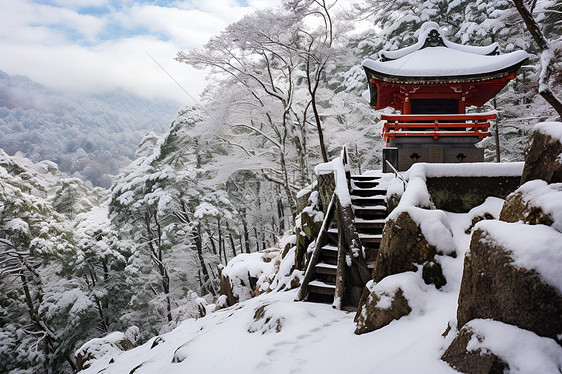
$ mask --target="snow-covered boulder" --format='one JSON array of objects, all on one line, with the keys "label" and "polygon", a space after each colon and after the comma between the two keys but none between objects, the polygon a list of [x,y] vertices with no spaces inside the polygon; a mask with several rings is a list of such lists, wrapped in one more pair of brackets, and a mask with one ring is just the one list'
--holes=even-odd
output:
[{"label": "snow-covered boulder", "polygon": [[377,284],[373,281],[368,282],[366,286],[367,292],[364,293],[357,313],[355,317],[356,327],[355,334],[362,334],[377,330],[407,315],[413,315],[422,314],[432,293],[439,292],[431,285],[427,285],[420,275],[420,271],[390,275]]},{"label": "snow-covered boulder", "polygon": [[549,183],[558,183],[562,182],[562,122],[544,122],[536,125],[533,131],[530,143],[525,152],[525,164],[521,181],[522,184],[530,180],[537,179],[541,179]]},{"label": "snow-covered boulder", "polygon": [[479,342],[483,337],[477,336],[469,324],[465,324],[454,338],[452,342],[442,356],[442,360],[448,363],[454,368],[462,373],[479,374],[503,374],[508,365],[495,354],[489,350],[475,347],[470,343],[475,339]]},{"label": "snow-covered boulder", "polygon": [[562,183],[557,183],[549,184],[542,180],[533,180],[526,183],[507,197],[500,215],[500,220],[507,222],[516,222],[520,221],[530,224],[541,224],[551,226],[562,233]]},{"label": "snow-covered boulder", "polygon": [[404,296],[402,288],[396,288],[389,294],[379,296],[376,294],[370,294],[368,300],[361,308],[362,313],[357,314],[357,325],[355,333],[358,334],[374,331],[387,325],[394,320],[397,320],[409,314],[411,310],[407,300]]},{"label": "snow-covered boulder", "polygon": [[441,358],[462,373],[476,374],[531,373],[559,373],[562,366],[562,348],[551,339],[538,336],[532,332],[521,329],[517,327],[500,322],[491,320],[476,319],[463,326]]},{"label": "snow-covered boulder", "polygon": [[135,326],[131,326],[124,332],[113,332],[101,338],[96,338],[89,341],[84,344],[75,352],[76,362],[76,370],[79,371],[83,370],[91,366],[93,361],[104,359],[109,363],[110,363],[114,356],[118,355],[120,352],[130,350],[136,346],[139,335],[139,329]]},{"label": "snow-covered boulder", "polygon": [[259,252],[248,254],[240,254],[230,260],[226,266],[222,269],[220,283],[220,291],[222,295],[226,295],[228,305],[234,305],[235,303],[247,300],[260,293],[260,289],[266,291],[269,285],[263,278],[268,276],[274,273],[274,263],[273,259],[279,255],[278,251],[268,252]]},{"label": "snow-covered boulder", "polygon": [[366,299],[362,304],[355,318],[357,325],[355,333],[360,334],[374,331],[387,325],[394,320],[397,320],[409,314],[412,310],[408,303],[408,301],[404,296],[404,291],[399,285],[390,289],[376,288],[372,282],[366,286],[369,291]]},{"label": "snow-covered boulder", "polygon": [[453,254],[455,246],[446,221],[446,216],[442,211],[421,209],[421,208],[412,207],[398,213],[391,215],[385,226],[379,252],[373,270],[373,278],[375,282],[379,282],[388,275],[417,270],[416,264],[422,265],[427,262],[436,262],[435,257],[438,253],[443,254]]},{"label": "snow-covered boulder", "polygon": [[544,225],[529,225],[522,223],[509,223],[498,221],[482,221],[476,225],[472,238],[470,248],[465,257],[463,277],[458,301],[457,318],[459,328],[474,319],[491,319],[513,325],[532,331],[538,335],[551,338],[562,344],[562,271],[562,233]]}]

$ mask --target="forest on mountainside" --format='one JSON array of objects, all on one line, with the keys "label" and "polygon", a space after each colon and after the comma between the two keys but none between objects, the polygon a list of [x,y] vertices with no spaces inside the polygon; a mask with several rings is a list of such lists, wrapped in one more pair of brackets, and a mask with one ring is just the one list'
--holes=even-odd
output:
[{"label": "forest on mountainside", "polygon": [[99,187],[110,188],[113,176],[134,159],[136,146],[146,133],[152,131],[158,133],[164,133],[177,112],[178,105],[164,101],[146,99],[119,91],[97,96],[59,92],[40,85],[23,76],[10,76],[0,70],[0,148],[10,155],[20,152],[30,159],[36,162],[47,160],[57,163],[61,171]]},{"label": "forest on mountainside", "polygon": [[[528,132],[536,122],[558,118],[555,111],[539,94],[539,82],[544,76],[543,63],[556,67],[546,83],[559,97],[562,93],[560,53],[562,47],[561,4],[551,0],[538,0],[529,5],[554,57],[547,61],[544,50],[536,44],[511,1],[430,0],[426,1],[365,0],[352,3],[299,0],[289,1],[281,8],[256,12],[231,25],[200,49],[178,52],[177,60],[198,68],[210,68],[209,84],[199,105],[183,108],[164,135],[147,134],[137,148],[136,159],[115,177],[111,189],[87,188],[82,180],[63,175],[52,161],[33,162],[16,153],[15,157],[0,151],[0,372],[73,372],[75,350],[89,339],[138,325],[141,341],[174,328],[182,320],[198,316],[200,301],[217,302],[219,269],[237,254],[259,251],[274,246],[292,224],[299,211],[297,192],[314,182],[314,166],[339,154],[342,145],[348,145],[351,163],[357,172],[380,167],[383,143],[376,114],[360,96],[367,87],[361,61],[383,49],[395,49],[414,44],[421,24],[430,20],[439,23],[451,41],[475,46],[499,42],[503,53],[522,48],[532,55],[528,63],[495,99],[476,111],[497,110],[501,161],[521,160]],[[482,141],[488,162],[497,158],[493,136]],[[1,119],[13,115],[4,107]]]}]

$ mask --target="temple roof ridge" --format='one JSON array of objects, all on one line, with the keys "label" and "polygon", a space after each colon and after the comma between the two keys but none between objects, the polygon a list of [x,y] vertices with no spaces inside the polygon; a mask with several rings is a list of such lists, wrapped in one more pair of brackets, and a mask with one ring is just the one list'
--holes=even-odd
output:
[{"label": "temple roof ridge", "polygon": [[436,22],[426,22],[421,26],[417,43],[402,49],[391,51],[381,51],[377,60],[366,58],[362,63],[369,83],[369,93],[367,97],[371,105],[377,109],[392,106],[398,110],[402,110],[407,97],[418,100],[423,96],[443,98],[455,94],[454,100],[462,100],[464,107],[472,105],[481,106],[501,90],[511,79],[515,78],[517,70],[526,62],[529,56],[523,49],[502,54],[498,53],[500,46],[496,43],[483,47],[463,45],[451,42],[444,36],[443,31]]},{"label": "temple roof ridge", "polygon": [[499,44],[495,42],[486,46],[474,46],[458,44],[450,41],[446,38],[442,29],[436,22],[429,21],[422,24],[418,38],[418,42],[410,46],[395,50],[383,50],[378,53],[378,56],[381,61],[395,60],[401,58],[426,47],[435,47],[440,46],[449,48],[467,53],[482,55],[490,55],[499,53]]},{"label": "temple roof ridge", "polygon": [[451,42],[444,35],[443,31],[436,22],[426,22],[421,26],[417,43],[404,48],[392,51],[379,51],[377,60],[365,59],[362,64],[365,68],[369,77],[396,83],[408,82],[413,83],[419,82],[430,83],[461,81],[466,82],[488,80],[515,72],[529,56],[525,51],[518,50],[503,54],[499,54],[499,45],[495,43],[485,46],[475,46],[463,45]]}]

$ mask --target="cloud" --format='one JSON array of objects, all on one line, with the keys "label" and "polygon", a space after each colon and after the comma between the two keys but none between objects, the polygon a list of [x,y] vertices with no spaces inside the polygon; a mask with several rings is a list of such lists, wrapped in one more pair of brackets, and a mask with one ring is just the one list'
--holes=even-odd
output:
[{"label": "cloud", "polygon": [[191,102],[189,98],[152,58],[153,58],[193,96],[197,96],[205,86],[203,73],[173,60],[178,51],[200,46],[231,23],[257,8],[276,5],[281,0],[247,0],[245,6],[233,0],[150,1],[80,0],[41,0],[40,4],[30,0],[0,0],[0,69],[12,75],[25,75],[46,86],[62,90],[86,93],[101,93],[116,89],[122,89],[147,97],[157,97],[171,99],[183,103]]},{"label": "cloud", "polygon": [[210,13],[197,9],[186,9],[170,8],[150,5],[140,6],[136,5],[119,15],[123,25],[127,25],[131,29],[145,29],[152,34],[162,35],[171,40],[176,44],[185,48],[190,48],[204,44],[210,37],[218,32],[223,28],[228,25],[228,21],[223,19],[216,14]]},{"label": "cloud", "polygon": [[77,39],[94,40],[97,33],[99,33],[105,25],[106,21],[91,15],[84,15],[69,9],[40,4],[34,4],[24,0],[0,0],[0,34],[0,40],[8,40],[19,43],[38,43],[52,45],[62,43],[70,39]]}]

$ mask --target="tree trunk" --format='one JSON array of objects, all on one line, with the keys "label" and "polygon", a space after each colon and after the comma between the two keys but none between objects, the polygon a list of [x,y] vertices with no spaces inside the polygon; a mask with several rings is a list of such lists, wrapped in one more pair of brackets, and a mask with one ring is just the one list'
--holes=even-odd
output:
[{"label": "tree trunk", "polygon": [[296,218],[297,212],[297,205],[295,201],[294,197],[291,191],[290,186],[289,176],[286,164],[285,156],[281,151],[280,160],[281,167],[283,178],[283,186],[291,212],[293,219]]},{"label": "tree trunk", "polygon": [[224,255],[224,262],[226,265],[227,260],[226,256],[226,252],[224,251],[224,247],[222,231],[221,224],[221,219],[219,215],[217,218],[218,243],[219,259],[220,260],[222,256],[223,253]]},{"label": "tree trunk", "polygon": [[[211,243],[212,253],[215,255],[217,255],[217,247],[215,243],[215,241],[210,230],[211,229],[207,229],[207,234],[209,239],[210,245]],[[220,253],[219,251],[219,255],[220,257]]]},{"label": "tree trunk", "polygon": [[256,244],[256,252],[259,252],[260,250],[260,245],[259,247],[260,242],[258,232],[256,227],[254,227],[254,233]]},{"label": "tree trunk", "polygon": [[228,232],[229,239],[231,246],[233,257],[236,257],[237,253],[236,252],[235,243],[231,232],[230,231],[229,225],[227,221],[226,226],[226,228]]},{"label": "tree trunk", "polygon": [[202,249],[201,231],[201,227],[200,223],[198,223],[197,228],[197,235],[198,239],[196,241],[196,246],[198,257],[200,263],[201,271],[203,275],[202,286],[202,293],[204,294],[208,293],[208,291],[205,285],[209,282],[209,274],[206,266],[204,261]]},{"label": "tree trunk", "polygon": [[282,200],[279,198],[277,201],[277,210],[279,222],[279,231],[277,231],[281,234],[283,234],[285,230],[285,218],[283,204]]},{"label": "tree trunk", "polygon": [[109,328],[106,322],[106,320],[103,312],[103,308],[101,303],[98,297],[94,295],[94,298],[100,319],[100,324],[102,332],[105,334],[109,332]]},{"label": "tree trunk", "polygon": [[[167,318],[168,322],[172,322],[170,290],[170,281],[168,273],[163,261],[162,238],[162,232],[157,213],[148,209],[145,215],[145,223],[147,231],[148,245],[151,253],[151,257],[160,274],[160,280],[166,300]],[[154,232],[151,224],[153,218],[156,229],[156,235]]]},{"label": "tree trunk", "polygon": [[541,71],[539,81],[539,93],[557,112],[561,119],[562,117],[562,101],[555,96],[548,82],[553,71],[555,71],[554,66],[555,59],[554,51],[550,46],[548,42],[531,13],[524,4],[522,0],[512,0],[517,10],[521,16],[525,24],[527,29],[530,33],[542,52],[540,57],[541,59]]},{"label": "tree trunk", "polygon": [[250,248],[250,243],[248,227],[246,220],[246,216],[242,218],[243,228],[243,232],[245,244],[244,242],[246,254],[247,253],[251,253]]},{"label": "tree trunk", "polygon": [[323,160],[325,163],[329,161],[325,145],[323,133],[322,125],[316,102],[316,94],[319,83],[319,79],[315,82],[314,89],[312,85],[310,69],[310,57],[307,61],[307,72],[306,70],[308,85],[308,89],[311,96],[311,104],[313,111],[317,129],[320,148]]}]

